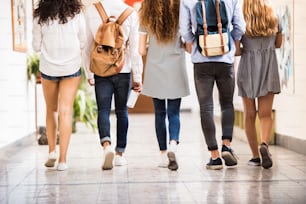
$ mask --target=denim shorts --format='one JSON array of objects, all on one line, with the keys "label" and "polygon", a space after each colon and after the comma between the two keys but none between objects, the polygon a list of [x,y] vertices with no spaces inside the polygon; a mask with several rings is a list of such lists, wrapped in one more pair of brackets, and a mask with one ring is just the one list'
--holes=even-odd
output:
[{"label": "denim shorts", "polygon": [[78,71],[73,74],[64,76],[50,76],[43,73],[41,73],[41,77],[46,80],[58,81],[68,78],[78,77],[81,76],[81,69],[78,70]]}]

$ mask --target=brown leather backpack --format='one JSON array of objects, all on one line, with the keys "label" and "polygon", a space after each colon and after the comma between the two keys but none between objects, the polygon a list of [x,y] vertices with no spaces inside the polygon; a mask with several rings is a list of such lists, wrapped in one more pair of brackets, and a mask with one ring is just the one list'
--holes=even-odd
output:
[{"label": "brown leather backpack", "polygon": [[124,41],[124,35],[123,30],[121,25],[124,21],[134,10],[130,7],[129,7],[123,11],[123,13],[117,18],[113,16],[108,17],[102,4],[99,2],[94,4],[98,11],[102,19],[102,23],[99,27],[95,36],[93,48],[91,52],[90,61],[90,70],[95,74],[102,77],[111,76],[119,73],[123,67],[124,63],[125,50],[127,45]]}]

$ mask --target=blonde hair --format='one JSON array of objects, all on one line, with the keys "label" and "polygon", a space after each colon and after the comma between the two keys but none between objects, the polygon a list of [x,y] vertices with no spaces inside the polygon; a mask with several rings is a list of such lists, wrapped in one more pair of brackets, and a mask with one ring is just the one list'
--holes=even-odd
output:
[{"label": "blonde hair", "polygon": [[246,35],[251,37],[268,36],[274,35],[277,33],[278,29],[278,21],[277,17],[274,12],[272,7],[268,2],[267,0],[243,0],[243,11],[244,17],[246,24]]},{"label": "blonde hair", "polygon": [[141,7],[139,11],[139,15],[140,25],[146,28],[150,33],[154,34],[158,43],[165,43],[170,42],[175,40],[178,31],[179,19],[179,14],[180,0],[144,0],[141,5]]}]

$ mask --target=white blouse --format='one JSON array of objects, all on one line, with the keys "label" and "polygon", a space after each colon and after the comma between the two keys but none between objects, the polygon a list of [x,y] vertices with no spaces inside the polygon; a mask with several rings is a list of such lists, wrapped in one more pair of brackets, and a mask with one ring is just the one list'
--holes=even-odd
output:
[{"label": "white blouse", "polygon": [[35,52],[40,52],[40,71],[45,74],[51,76],[64,76],[73,74],[79,70],[82,64],[81,61],[81,49],[83,49],[85,41],[85,29],[86,29],[84,16],[83,13],[79,13],[72,18],[68,18],[68,22],[64,24],[59,24],[58,20],[54,20],[49,22],[49,24],[38,24],[38,18],[34,18],[32,34],[33,33],[32,45]]},{"label": "white blouse", "polygon": [[[128,39],[129,41],[125,58],[125,63],[121,73],[130,73],[132,70],[134,82],[142,82],[142,74],[143,66],[142,59],[138,51],[139,33],[138,34],[139,25],[138,16],[135,10],[122,24],[125,39],[125,43]],[[88,79],[93,78],[93,73],[89,71],[90,59],[90,52],[91,52],[95,36],[99,26],[103,22],[95,6],[91,4],[87,9],[85,13],[86,27],[87,25],[86,34],[86,40],[83,57],[84,65],[86,71],[86,75]],[[128,6],[121,0],[103,0],[103,6],[108,16],[114,16],[118,17]]]}]

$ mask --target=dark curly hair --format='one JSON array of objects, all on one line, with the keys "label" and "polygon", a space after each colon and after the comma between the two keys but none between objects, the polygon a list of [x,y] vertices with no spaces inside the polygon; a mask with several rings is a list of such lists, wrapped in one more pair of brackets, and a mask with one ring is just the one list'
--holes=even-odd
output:
[{"label": "dark curly hair", "polygon": [[40,0],[38,4],[38,7],[34,10],[33,15],[34,18],[38,17],[39,18],[38,23],[41,24],[49,24],[50,21],[54,20],[58,20],[60,24],[64,24],[68,22],[67,18],[71,17],[72,18],[77,14],[81,12],[83,6],[80,0]]},{"label": "dark curly hair", "polygon": [[139,11],[139,15],[140,25],[143,26],[150,32],[156,36],[157,42],[166,43],[174,40],[177,34],[179,22],[179,14],[180,0],[144,0],[141,5],[141,7]]}]

